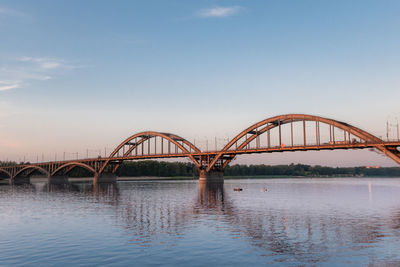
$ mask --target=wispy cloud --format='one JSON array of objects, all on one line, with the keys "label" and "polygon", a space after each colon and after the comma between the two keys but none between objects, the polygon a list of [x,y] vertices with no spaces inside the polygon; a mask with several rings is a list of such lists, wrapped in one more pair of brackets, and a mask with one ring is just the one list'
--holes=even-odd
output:
[{"label": "wispy cloud", "polygon": [[38,66],[39,67],[43,69],[55,69],[63,66],[63,62],[61,60],[49,58],[42,58],[24,57],[17,59],[22,62],[29,62],[36,63]]},{"label": "wispy cloud", "polygon": [[197,16],[200,17],[204,18],[215,17],[226,17],[234,15],[238,13],[242,8],[243,7],[237,6],[231,6],[229,7],[216,7],[207,9],[203,9],[197,12]]},{"label": "wispy cloud", "polygon": [[3,62],[0,66],[0,91],[4,91],[28,86],[32,81],[46,81],[51,79],[62,71],[70,69],[80,68],[84,66],[76,66],[69,64],[64,60],[56,58],[40,57],[32,57],[25,56],[12,59],[2,59]]},{"label": "wispy cloud", "polygon": [[20,82],[16,81],[4,81],[0,80],[0,91],[2,91],[14,89],[20,87]]},{"label": "wispy cloud", "polygon": [[0,18],[3,17],[9,16],[10,17],[31,17],[25,13],[12,9],[4,7],[0,7]]},{"label": "wispy cloud", "polygon": [[14,10],[2,7],[0,7],[0,15],[11,15],[15,14],[15,11]]}]

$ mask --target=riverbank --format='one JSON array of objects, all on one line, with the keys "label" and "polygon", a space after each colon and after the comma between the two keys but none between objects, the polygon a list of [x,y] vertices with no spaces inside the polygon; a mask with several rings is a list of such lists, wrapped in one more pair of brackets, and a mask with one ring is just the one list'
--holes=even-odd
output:
[{"label": "riverbank", "polygon": [[[322,178],[379,178],[400,178],[399,176],[378,176],[380,177],[374,176],[294,176],[276,175],[272,175],[266,176],[262,175],[260,176],[224,176],[224,180],[247,179],[255,179],[253,180],[262,179],[299,179]],[[117,177],[117,181],[178,181],[194,181],[198,180],[198,177],[181,176],[171,177],[144,176],[139,177]],[[72,178],[71,177],[67,180],[70,182],[92,182],[94,178],[90,177]],[[38,178],[36,177],[31,179],[31,182],[39,183],[42,182],[47,182],[47,178]],[[9,179],[4,179],[0,181],[0,185],[5,185],[9,184]]]}]

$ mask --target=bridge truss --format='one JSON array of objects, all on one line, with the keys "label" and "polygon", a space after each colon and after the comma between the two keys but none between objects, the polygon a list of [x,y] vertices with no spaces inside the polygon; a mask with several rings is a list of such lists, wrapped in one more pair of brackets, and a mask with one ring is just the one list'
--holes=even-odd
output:
[{"label": "bridge truss", "polygon": [[242,131],[224,146],[221,150],[209,151],[203,151],[187,140],[175,134],[150,131],[143,132],[132,135],[115,148],[108,157],[101,157],[76,160],[47,162],[0,167],[0,171],[12,180],[18,177],[28,177],[37,172],[49,177],[66,176],[75,168],[84,168],[93,173],[95,177],[100,177],[104,174],[114,174],[122,163],[127,160],[182,158],[189,158],[198,169],[200,173],[223,172],[224,168],[238,155],[256,153],[267,153],[291,151],[353,149],[375,148],[396,162],[400,165],[400,140],[392,141],[385,141],[365,131],[346,123],[322,117],[303,114],[288,114],[269,118],[256,123]]}]

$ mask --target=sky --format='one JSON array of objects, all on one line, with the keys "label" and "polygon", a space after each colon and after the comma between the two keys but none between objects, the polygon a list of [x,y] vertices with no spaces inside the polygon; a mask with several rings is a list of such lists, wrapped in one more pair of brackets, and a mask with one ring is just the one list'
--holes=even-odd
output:
[{"label": "sky", "polygon": [[[396,124],[400,114],[400,2],[396,0],[371,1],[367,0],[337,1],[302,0],[218,1],[151,0],[141,1],[49,1],[0,0],[0,160],[36,160],[38,156],[50,160],[65,152],[69,154],[102,151],[110,151],[128,136],[141,131],[150,130],[176,133],[200,145],[217,139],[219,144],[256,122],[272,116],[290,113],[312,114],[344,121],[379,136],[386,136],[386,121]],[[350,151],[282,153],[239,157],[234,163],[286,164],[291,162],[332,166],[376,165],[397,166],[392,161],[372,151]],[[394,139],[395,135],[392,125],[389,132]]]}]

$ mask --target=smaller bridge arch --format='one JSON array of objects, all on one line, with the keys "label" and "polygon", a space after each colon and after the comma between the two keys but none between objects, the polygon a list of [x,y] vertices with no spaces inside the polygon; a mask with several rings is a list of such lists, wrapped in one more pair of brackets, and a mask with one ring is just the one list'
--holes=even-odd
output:
[{"label": "smaller bridge arch", "polygon": [[81,167],[88,170],[94,174],[95,175],[97,174],[96,170],[92,167],[91,166],[81,162],[75,161],[73,162],[69,162],[64,164],[60,166],[51,173],[51,176],[54,176],[58,174],[63,170],[66,170],[66,174],[74,168],[77,167]]},{"label": "smaller bridge arch", "polygon": [[[136,156],[145,154],[149,155],[152,153],[156,156],[164,157],[168,155],[172,157],[175,155],[184,154],[199,168],[201,163],[194,157],[193,153],[201,153],[201,150],[187,140],[175,134],[150,131],[146,131],[135,134],[127,138],[119,145],[113,151],[100,169],[99,174],[102,174],[112,161],[118,160],[118,158],[125,158],[134,153]],[[113,174],[117,170],[121,163],[117,161],[112,170]],[[174,145],[174,150],[170,147]],[[150,143],[153,139],[153,144]],[[149,150],[153,149],[153,151]]]},{"label": "smaller bridge arch", "polygon": [[4,173],[4,174],[8,175],[9,178],[12,178],[11,172],[10,174],[8,171],[1,168],[0,167],[0,172]]},{"label": "smaller bridge arch", "polygon": [[27,175],[29,176],[30,174],[36,170],[37,170],[44,174],[48,177],[50,176],[50,173],[45,169],[39,166],[35,165],[30,165],[26,166],[16,172],[13,178],[14,178],[23,173],[26,171],[28,171]]}]

